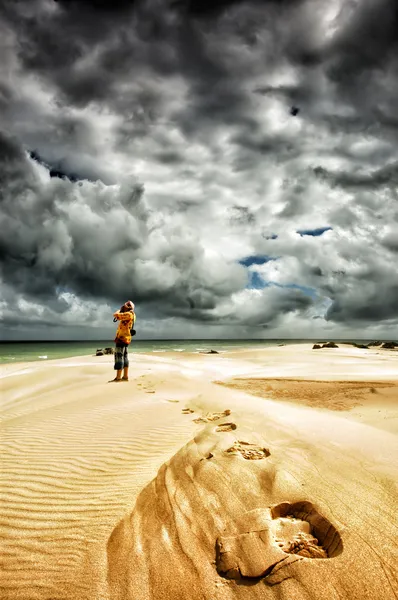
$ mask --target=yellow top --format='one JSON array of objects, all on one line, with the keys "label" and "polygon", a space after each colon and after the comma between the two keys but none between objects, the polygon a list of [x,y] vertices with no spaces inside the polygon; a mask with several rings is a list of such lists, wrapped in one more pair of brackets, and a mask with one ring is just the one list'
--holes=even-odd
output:
[{"label": "yellow top", "polygon": [[113,317],[120,321],[114,342],[122,342],[130,345],[131,339],[131,335],[130,331],[134,326],[136,318],[135,313],[131,312],[126,312],[122,313],[118,311],[113,314]]}]

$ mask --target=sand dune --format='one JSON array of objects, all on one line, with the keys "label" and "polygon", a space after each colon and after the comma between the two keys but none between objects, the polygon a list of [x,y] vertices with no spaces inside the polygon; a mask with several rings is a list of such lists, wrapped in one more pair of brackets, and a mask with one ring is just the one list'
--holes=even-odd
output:
[{"label": "sand dune", "polygon": [[[289,439],[289,452],[264,440],[258,449],[267,445],[271,452],[258,460],[249,460],[236,452],[227,452],[238,440],[251,441],[248,431],[218,434],[210,426],[161,468],[156,478],[139,496],[134,511],[117,526],[108,543],[108,574],[112,599],[215,598],[395,598],[398,591],[396,567],[397,551],[394,497],[371,481],[362,457],[347,459],[345,453],[325,444],[321,452],[312,452],[310,461],[303,444],[293,438]],[[323,550],[327,560],[282,551],[277,542],[285,535],[284,545],[288,547],[307,532],[317,537],[317,551]],[[286,502],[293,505],[292,512],[282,510]],[[350,472],[356,474],[355,479],[345,476]],[[294,503],[301,503],[302,509],[298,510]],[[220,557],[220,547],[224,547],[224,555]],[[303,527],[293,528],[299,521]]]},{"label": "sand dune", "polygon": [[173,404],[148,402],[147,390],[135,390],[132,398],[132,388],[109,389],[103,366],[89,363],[80,367],[67,368],[53,374],[42,368],[19,381],[8,378],[2,415],[2,494],[1,531],[4,567],[1,578],[2,598],[79,598],[92,597],[91,583],[82,576],[86,557],[90,547],[107,538],[115,524],[131,506],[132,499],[154,475],[166,456],[172,456],[191,436],[196,427],[177,415]]},{"label": "sand dune", "polygon": [[[398,377],[396,353],[360,355],[355,349],[336,349],[333,358],[311,354],[310,347],[288,347],[210,356],[186,355],[136,356],[132,382],[115,387],[106,383],[112,373],[111,357],[71,359],[6,367],[2,374],[2,502],[0,515],[2,546],[1,597],[5,600],[67,600],[161,599],[300,598],[398,598],[398,547],[397,538],[398,444],[394,426],[398,400],[395,387]],[[255,378],[266,379],[273,373],[270,390],[255,389]],[[303,395],[313,398],[311,406],[298,404]],[[339,394],[340,409],[332,411],[335,394]],[[341,381],[331,391],[328,379]],[[293,381],[297,374],[312,381]],[[225,379],[230,387],[214,384]]]}]

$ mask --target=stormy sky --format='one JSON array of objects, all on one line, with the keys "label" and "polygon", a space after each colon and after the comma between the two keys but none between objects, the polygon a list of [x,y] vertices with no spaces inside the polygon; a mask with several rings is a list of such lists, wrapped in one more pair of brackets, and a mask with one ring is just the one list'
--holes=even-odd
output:
[{"label": "stormy sky", "polygon": [[207,3],[196,0],[18,0],[0,0],[0,173],[1,339],[104,339],[113,336],[112,314],[127,298],[136,302],[138,338],[278,338],[351,337],[396,339],[398,333],[398,9],[395,0],[219,0]]}]

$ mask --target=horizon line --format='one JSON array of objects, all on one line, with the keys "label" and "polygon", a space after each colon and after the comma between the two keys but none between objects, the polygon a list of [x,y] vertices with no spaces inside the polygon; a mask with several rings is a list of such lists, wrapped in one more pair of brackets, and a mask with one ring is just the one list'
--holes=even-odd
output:
[{"label": "horizon line", "polygon": [[[355,336],[345,338],[333,337],[319,337],[303,338],[284,338],[280,337],[274,338],[148,338],[132,341],[131,344],[143,342],[169,342],[173,341],[186,342],[212,342],[234,341],[238,342],[251,341],[255,342],[278,341],[312,341],[316,340],[341,341],[341,342],[353,340],[376,340],[376,338],[374,337],[364,337],[360,338]],[[18,340],[0,340],[0,343],[41,343],[45,342],[60,343],[94,343],[107,341],[110,344],[114,344],[114,340],[94,339],[45,339],[25,340],[22,339]],[[384,341],[393,341],[397,338],[387,338],[379,337],[377,340]]]}]

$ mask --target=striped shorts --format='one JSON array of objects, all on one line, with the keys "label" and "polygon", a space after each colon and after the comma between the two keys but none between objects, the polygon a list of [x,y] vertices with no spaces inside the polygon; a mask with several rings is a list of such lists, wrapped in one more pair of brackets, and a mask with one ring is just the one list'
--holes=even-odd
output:
[{"label": "striped shorts", "polygon": [[117,341],[114,356],[114,370],[121,370],[129,366],[128,349],[128,345]]}]

